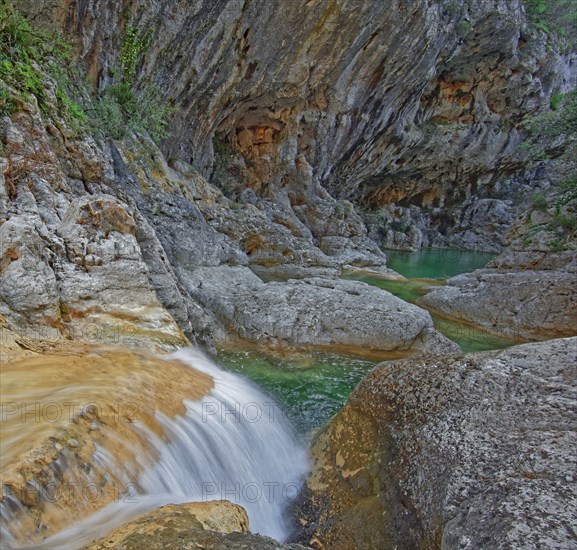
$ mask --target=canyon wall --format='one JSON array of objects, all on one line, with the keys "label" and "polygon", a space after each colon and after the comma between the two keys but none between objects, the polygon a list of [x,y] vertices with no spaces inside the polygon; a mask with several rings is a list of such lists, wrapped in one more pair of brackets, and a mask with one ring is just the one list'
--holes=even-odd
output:
[{"label": "canyon wall", "polygon": [[[551,95],[575,86],[574,57],[560,54],[554,40],[528,22],[522,2],[379,2],[319,0],[280,3],[254,0],[123,2],[17,1],[34,25],[60,29],[73,46],[72,63],[97,95],[116,83],[129,60],[134,65],[131,79],[136,95],[155,85],[174,112],[160,149],[144,135],[131,135],[123,140],[93,139],[88,130],[77,132],[59,111],[58,84],[47,75],[42,107],[32,98],[19,101],[19,111],[2,121],[3,163],[2,213],[8,221],[0,227],[4,255],[0,291],[0,311],[14,327],[43,327],[67,337],[85,333],[90,324],[113,326],[113,341],[136,341],[166,348],[181,345],[184,336],[210,347],[216,342],[246,338],[284,345],[337,344],[323,318],[309,318],[314,334],[304,336],[298,325],[308,314],[307,297],[319,284],[298,286],[302,303],[279,307],[295,289],[267,285],[272,294],[256,325],[239,313],[262,291],[250,270],[266,276],[338,276],[344,268],[368,267],[387,274],[386,259],[379,245],[410,249],[429,244],[500,250],[506,243],[504,234],[515,218],[514,202],[487,197],[511,185],[526,192],[539,177],[525,175],[523,116],[549,106]],[[353,300],[345,315],[362,316],[369,293],[332,284],[330,307]],[[406,339],[386,338],[388,348],[407,349],[430,333],[430,319],[406,332]],[[348,329],[363,326],[364,320],[346,325],[346,343],[365,340]],[[295,322],[280,329],[279,316]],[[409,306],[394,302],[399,313]]]},{"label": "canyon wall", "polygon": [[157,85],[177,112],[170,124],[170,136],[162,145],[167,157],[193,163],[203,175],[238,192],[247,186],[261,195],[282,195],[300,210],[318,194],[319,183],[334,196],[367,205],[414,204],[434,207],[462,202],[467,196],[489,194],[523,164],[517,148],[523,142],[522,117],[548,105],[552,94],[575,88],[577,75],[574,55],[560,55],[552,40],[529,24],[521,0],[423,2],[416,0],[390,2],[354,0],[320,0],[272,2],[266,0],[124,1],[19,1],[36,20],[58,24],[77,45],[77,55],[85,65],[93,85],[102,88],[114,81],[126,32],[130,28],[151,40],[138,65],[136,86]]}]

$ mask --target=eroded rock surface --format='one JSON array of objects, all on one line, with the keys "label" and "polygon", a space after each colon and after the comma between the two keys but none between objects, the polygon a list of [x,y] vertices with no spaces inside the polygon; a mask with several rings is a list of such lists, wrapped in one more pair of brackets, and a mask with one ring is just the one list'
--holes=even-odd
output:
[{"label": "eroded rock surface", "polygon": [[40,348],[25,349],[25,353],[16,353],[16,347],[26,346],[26,339],[10,331],[14,341],[11,360],[4,354],[1,363],[1,429],[2,467],[0,471],[2,538],[12,537],[18,542],[35,543],[113,502],[127,492],[133,496],[139,493],[139,480],[143,472],[154,465],[158,457],[151,440],[151,434],[164,435],[156,413],[172,418],[185,412],[184,399],[201,399],[213,386],[211,377],[197,371],[180,361],[163,359],[150,353],[54,341],[45,343],[48,348],[46,353]]},{"label": "eroded rock surface", "polygon": [[288,2],[253,1],[221,0],[217,2],[187,1],[149,3],[137,0],[125,3],[87,1],[79,10],[69,0],[32,2],[19,1],[38,20],[61,26],[78,45],[78,52],[94,82],[105,86],[113,77],[108,69],[118,65],[124,31],[129,26],[152,35],[151,44],[139,68],[138,84],[157,83],[180,108],[167,150],[182,161],[193,158],[206,177],[215,171],[213,136],[228,148],[246,186],[258,191],[287,186],[295,201],[309,194],[304,185],[319,181],[339,197],[361,196],[377,204],[387,204],[415,196],[420,204],[449,199],[467,189],[472,194],[515,166],[515,150],[522,138],[517,125],[524,114],[535,109],[553,93],[575,86],[575,71],[570,58],[566,59],[545,45],[546,38],[528,25],[521,0],[501,0],[497,2],[408,2],[388,4],[363,0]]},{"label": "eroded rock surface", "polygon": [[574,251],[556,253],[528,251],[510,251],[492,262],[487,268],[450,278],[446,286],[436,288],[416,301],[428,309],[448,317],[476,325],[493,332],[509,335],[514,338],[536,340],[559,337],[573,336],[577,334],[577,257]]},{"label": "eroded rock surface", "polygon": [[[61,338],[119,345],[152,347],[168,349],[187,345],[188,340],[156,294],[139,237],[143,231],[138,213],[108,187],[114,177],[109,157],[88,135],[80,139],[66,138],[43,119],[36,104],[30,104],[11,121],[6,117],[2,123],[6,154],[10,162],[3,179],[11,178],[16,195],[0,197],[4,214],[0,228],[0,311],[12,327],[38,339]],[[165,276],[163,285],[169,290],[171,281]]]},{"label": "eroded rock surface", "polygon": [[316,278],[289,281],[284,283],[270,282],[265,284],[247,268],[240,267],[201,268],[192,275],[191,282],[196,285],[195,299],[214,314],[221,327],[220,335],[214,336],[223,342],[231,338],[250,342],[269,348],[274,347],[300,349],[312,348],[339,349],[351,348],[380,351],[415,351],[434,346],[451,351],[456,345],[435,331],[431,317],[426,311],[407,303],[387,292],[361,282]]},{"label": "eroded rock surface", "polygon": [[302,539],[318,548],[344,549],[357,548],[570,548],[577,542],[573,524],[577,515],[577,462],[573,450],[577,444],[576,391],[577,337],[523,345],[503,351],[479,353],[465,357],[445,356],[412,359],[382,364],[369,373],[353,393],[345,407],[316,439],[312,451],[314,465],[297,515],[305,525]]},{"label": "eroded rock surface", "polygon": [[86,550],[138,550],[146,548],[153,550],[182,550],[200,548],[208,550],[238,550],[250,548],[257,548],[267,550],[304,550],[304,546],[293,544],[282,544],[269,538],[248,533],[248,518],[243,508],[226,501],[206,502],[164,506],[124,525],[103,539],[88,546]]},{"label": "eroded rock surface", "polygon": [[[470,201],[488,198],[507,186],[512,174],[525,172],[527,157],[519,148],[525,138],[523,117],[549,105],[551,96],[577,86],[577,61],[570,49],[561,54],[559,45],[529,21],[523,0],[422,2],[415,0],[385,4],[377,0],[315,0],[296,2],[221,0],[217,2],[131,0],[124,3],[89,0],[78,6],[71,0],[18,0],[18,4],[38,23],[60,28],[75,45],[75,57],[84,65],[93,85],[102,89],[116,82],[125,35],[130,30],[150,42],[137,65],[136,89],[154,84],[178,111],[171,122],[171,134],[161,147],[168,158],[196,165],[201,174],[236,199],[242,196],[283,205],[282,218],[299,234],[304,224],[316,239],[332,238],[320,248],[334,256],[336,238],[360,237],[354,215],[338,228],[322,223],[326,211],[344,211],[360,204],[372,208],[390,205],[422,207],[435,210],[434,224],[445,245],[481,247],[496,251],[501,245],[498,235],[493,234],[494,217],[470,205]],[[417,246],[416,241],[398,236],[389,238],[397,246]],[[339,256],[352,258],[349,244],[341,240]],[[462,215],[486,224],[486,228],[469,227]],[[508,205],[490,211],[510,216]],[[359,250],[375,252],[373,245],[364,243]],[[259,209],[271,212],[269,205],[257,205]]]},{"label": "eroded rock surface", "polygon": [[[0,311],[12,327],[28,331],[30,337],[75,339],[129,346],[178,347],[194,341],[210,348],[215,344],[241,340],[279,347],[350,347],[389,351],[426,347],[428,339],[443,340],[434,333],[429,314],[380,290],[360,283],[340,282],[334,278],[345,266],[366,267],[387,273],[384,255],[366,235],[366,229],[351,205],[345,206],[326,195],[299,217],[289,203],[265,201],[234,203],[184,163],[169,167],[159,150],[147,138],[135,139],[102,148],[91,166],[78,152],[97,145],[88,136],[67,146],[44,129],[34,104],[5,124],[5,135],[28,135],[30,141],[24,141],[20,162],[24,163],[33,150],[59,151],[65,160],[47,170],[36,164],[18,182],[15,199],[5,201],[8,220],[0,227],[4,256],[0,278]],[[325,276],[303,282],[262,283],[249,268],[264,275]],[[87,164],[93,168],[89,181],[77,182],[68,163],[75,163],[88,174]]]}]

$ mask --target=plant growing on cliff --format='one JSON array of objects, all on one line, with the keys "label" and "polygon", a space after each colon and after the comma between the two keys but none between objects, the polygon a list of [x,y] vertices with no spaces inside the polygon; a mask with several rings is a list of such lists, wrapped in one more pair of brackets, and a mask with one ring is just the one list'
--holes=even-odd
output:
[{"label": "plant growing on cliff", "polygon": [[525,120],[525,124],[531,134],[533,141],[538,142],[542,145],[549,143],[553,140],[563,137],[573,141],[577,138],[577,90],[573,90],[565,94],[556,94],[552,97],[551,104],[552,109],[543,113],[529,117]]},{"label": "plant growing on cliff", "polygon": [[528,145],[532,160],[537,161],[553,156],[563,159],[572,170],[573,174],[568,178],[553,186],[551,196],[548,201],[542,194],[533,196],[533,208],[548,214],[548,220],[532,227],[530,236],[544,230],[555,236],[550,243],[552,249],[559,250],[573,247],[576,238],[577,220],[577,173],[575,173],[577,144],[577,89],[565,94],[557,94],[552,97],[551,104],[551,109],[527,118],[525,123],[530,135]]},{"label": "plant growing on cliff", "polygon": [[156,143],[167,137],[166,127],[170,116],[174,113],[174,109],[165,103],[160,90],[152,85],[137,90],[135,82],[138,66],[150,44],[152,35],[151,29],[143,33],[136,28],[130,26],[126,31],[120,54],[120,69],[114,70],[113,74],[118,82],[101,90],[91,113],[92,126],[97,137],[111,137],[115,139],[123,139],[130,131],[147,132]]},{"label": "plant growing on cliff", "polygon": [[123,79],[125,84],[130,87],[134,84],[138,64],[151,43],[152,33],[150,28],[142,37],[138,29],[134,27],[128,27],[125,36],[121,49],[121,59]]},{"label": "plant growing on cliff", "polygon": [[53,107],[52,100],[46,91],[53,86],[59,115],[71,121],[74,128],[78,129],[86,123],[87,118],[81,106],[71,98],[68,92],[69,79],[66,75],[68,70],[69,48],[59,37],[32,27],[26,19],[19,13],[9,1],[1,0],[0,8],[0,115],[9,116],[17,111],[21,102],[30,102],[35,97],[41,110],[46,113]]},{"label": "plant growing on cliff", "polygon": [[45,107],[45,88],[44,77],[39,64],[47,61],[56,52],[52,45],[52,40],[44,33],[34,30],[20,13],[7,1],[1,1],[0,6],[0,78],[4,83],[0,97],[4,114],[10,114],[17,109],[16,103],[10,93],[9,88],[16,90],[22,100],[30,101],[32,96],[36,97],[41,108]]},{"label": "plant growing on cliff", "polygon": [[532,198],[532,204],[533,208],[537,210],[544,211],[548,208],[548,203],[547,199],[543,193],[536,193]]},{"label": "plant growing on cliff", "polygon": [[534,28],[541,30],[549,35],[555,35],[558,39],[565,50],[573,50],[577,45],[577,6],[574,0],[525,0],[527,14],[530,21]]},{"label": "plant growing on cliff", "polygon": [[41,91],[42,79],[35,69],[31,62],[42,59],[45,55],[43,38],[35,34],[27,22],[13,7],[9,2],[1,2],[0,7],[0,75],[2,79],[16,86],[33,91]]}]

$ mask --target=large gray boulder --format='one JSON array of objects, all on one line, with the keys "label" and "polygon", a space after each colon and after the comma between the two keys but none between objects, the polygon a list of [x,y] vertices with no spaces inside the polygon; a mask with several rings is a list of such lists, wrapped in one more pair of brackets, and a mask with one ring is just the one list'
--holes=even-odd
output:
[{"label": "large gray boulder", "polygon": [[489,267],[449,279],[447,286],[435,288],[416,302],[429,310],[460,321],[479,326],[485,330],[507,335],[521,341],[572,336],[577,335],[577,267],[575,254],[571,251],[559,253],[510,252],[496,259]]},{"label": "large gray boulder", "polygon": [[340,346],[379,351],[403,351],[425,349],[434,345],[445,350],[455,350],[457,346],[436,332],[429,313],[400,299],[385,291],[361,282],[315,278],[264,283],[247,268],[222,266],[218,268],[201,268],[189,277],[189,293],[208,310],[212,312],[221,325],[221,333],[214,337],[222,342],[241,340],[268,347],[301,348],[311,347],[336,349]]},{"label": "large gray boulder", "polygon": [[313,468],[297,512],[304,528],[301,538],[319,548],[343,549],[362,548],[437,548],[448,549],[495,548],[574,548],[577,542],[574,525],[577,520],[577,369],[577,337],[517,346],[504,351],[479,353],[465,357],[445,356],[410,359],[381,365],[368,374],[351,396],[345,407],[317,438],[312,448]]}]

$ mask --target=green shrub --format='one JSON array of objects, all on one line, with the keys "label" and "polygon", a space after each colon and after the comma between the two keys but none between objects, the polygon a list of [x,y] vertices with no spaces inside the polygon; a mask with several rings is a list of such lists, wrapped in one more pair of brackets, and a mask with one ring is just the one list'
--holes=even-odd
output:
[{"label": "green shrub", "polygon": [[548,202],[544,194],[542,193],[536,193],[532,198],[532,203],[533,207],[537,210],[545,211],[548,207]]},{"label": "green shrub", "polygon": [[[565,94],[555,94],[551,100],[551,110],[528,118],[524,121],[530,133],[527,150],[532,160],[539,160],[550,156],[559,157],[569,161],[569,168],[575,161],[575,155],[577,147],[577,90],[573,90]],[[556,237],[549,244],[551,250],[563,250],[575,247],[577,224],[577,175],[573,168],[573,175],[564,181],[555,184],[551,191],[549,199],[550,204],[555,207],[555,212],[546,223],[536,226],[531,230],[535,233],[545,231],[555,233]],[[534,208],[544,210],[548,209],[548,202],[542,194],[536,194],[532,200]]]},{"label": "green shrub", "polygon": [[[17,90],[23,99],[29,101],[31,95],[37,96],[39,106],[44,107],[45,92],[44,79],[38,65],[46,59],[51,53],[47,45],[49,41],[41,34],[34,31],[25,19],[13,7],[10,2],[2,1],[0,5],[0,79],[7,85]],[[5,102],[8,98],[6,92],[3,92]]]},{"label": "green shrub", "polygon": [[455,28],[456,31],[458,36],[463,37],[467,36],[471,31],[472,30],[472,26],[470,22],[468,21],[463,20],[458,22]]},{"label": "green shrub", "polygon": [[555,111],[559,109],[560,106],[564,96],[564,94],[560,93],[558,93],[551,96],[550,105],[551,109]]},{"label": "green shrub", "polygon": [[525,0],[528,17],[534,28],[541,30],[550,35],[555,35],[559,40],[562,46],[566,50],[574,49],[577,45],[577,5],[574,0]]},{"label": "green shrub", "polygon": [[24,101],[30,101],[34,95],[42,112],[48,112],[52,107],[46,94],[50,81],[48,74],[55,83],[56,108],[59,115],[65,118],[75,130],[80,131],[89,126],[97,138],[110,137],[121,140],[129,131],[147,132],[156,143],[166,137],[167,122],[174,110],[164,102],[159,89],[150,86],[138,91],[134,84],[138,66],[151,40],[151,32],[140,33],[136,28],[131,27],[127,29],[120,53],[120,68],[115,68],[116,82],[92,98],[78,76],[69,64],[69,47],[56,36],[33,28],[8,0],[0,0],[0,116],[14,114],[18,103],[13,91]]},{"label": "green shrub", "polygon": [[9,90],[4,85],[0,85],[0,117],[12,115],[18,109]]},{"label": "green shrub", "polygon": [[18,110],[17,100],[31,101],[33,95],[36,99],[40,108],[45,113],[49,111],[50,107],[46,91],[50,84],[48,75],[56,82],[56,96],[58,113],[69,120],[76,129],[80,129],[86,125],[87,117],[80,104],[71,99],[67,89],[69,82],[67,75],[70,48],[58,36],[33,28],[8,0],[0,0],[0,114],[9,116]]},{"label": "green shrub", "polygon": [[549,247],[552,251],[557,252],[565,250],[566,248],[561,237],[557,237],[549,241]]},{"label": "green shrub", "polygon": [[165,102],[159,89],[153,86],[148,86],[142,89],[136,89],[135,82],[138,66],[150,43],[152,34],[150,30],[143,33],[133,27],[129,27],[126,32],[122,46],[120,58],[121,66],[110,71],[111,76],[115,77],[116,83],[101,90],[90,113],[91,122],[95,135],[100,138],[108,136],[114,139],[123,139],[130,131],[147,132],[156,143],[167,137],[166,129],[169,117],[174,113],[174,109]]},{"label": "green shrub", "polygon": [[461,6],[459,4],[456,0],[449,0],[445,6],[445,13],[450,16],[453,17],[457,16],[462,10]]},{"label": "green shrub", "polygon": [[94,106],[90,113],[90,117],[95,136],[99,138],[110,137],[114,139],[121,139],[127,136],[130,131],[147,132],[154,141],[158,142],[167,137],[166,127],[169,118],[174,112],[173,108],[164,103],[159,91],[153,87],[148,87],[140,92],[134,92],[125,82],[104,89],[94,102]]},{"label": "green shrub", "polygon": [[571,230],[575,228],[577,224],[577,222],[575,218],[565,214],[558,212],[554,217],[552,222],[553,226],[558,227],[565,230]]},{"label": "green shrub", "polygon": [[573,90],[565,94],[555,94],[554,99],[555,109],[550,111],[526,118],[525,123],[535,141],[550,140],[565,135],[572,137],[577,137],[577,90]]},{"label": "green shrub", "polygon": [[568,205],[577,205],[577,176],[564,181],[559,184],[559,204],[563,206]]}]

